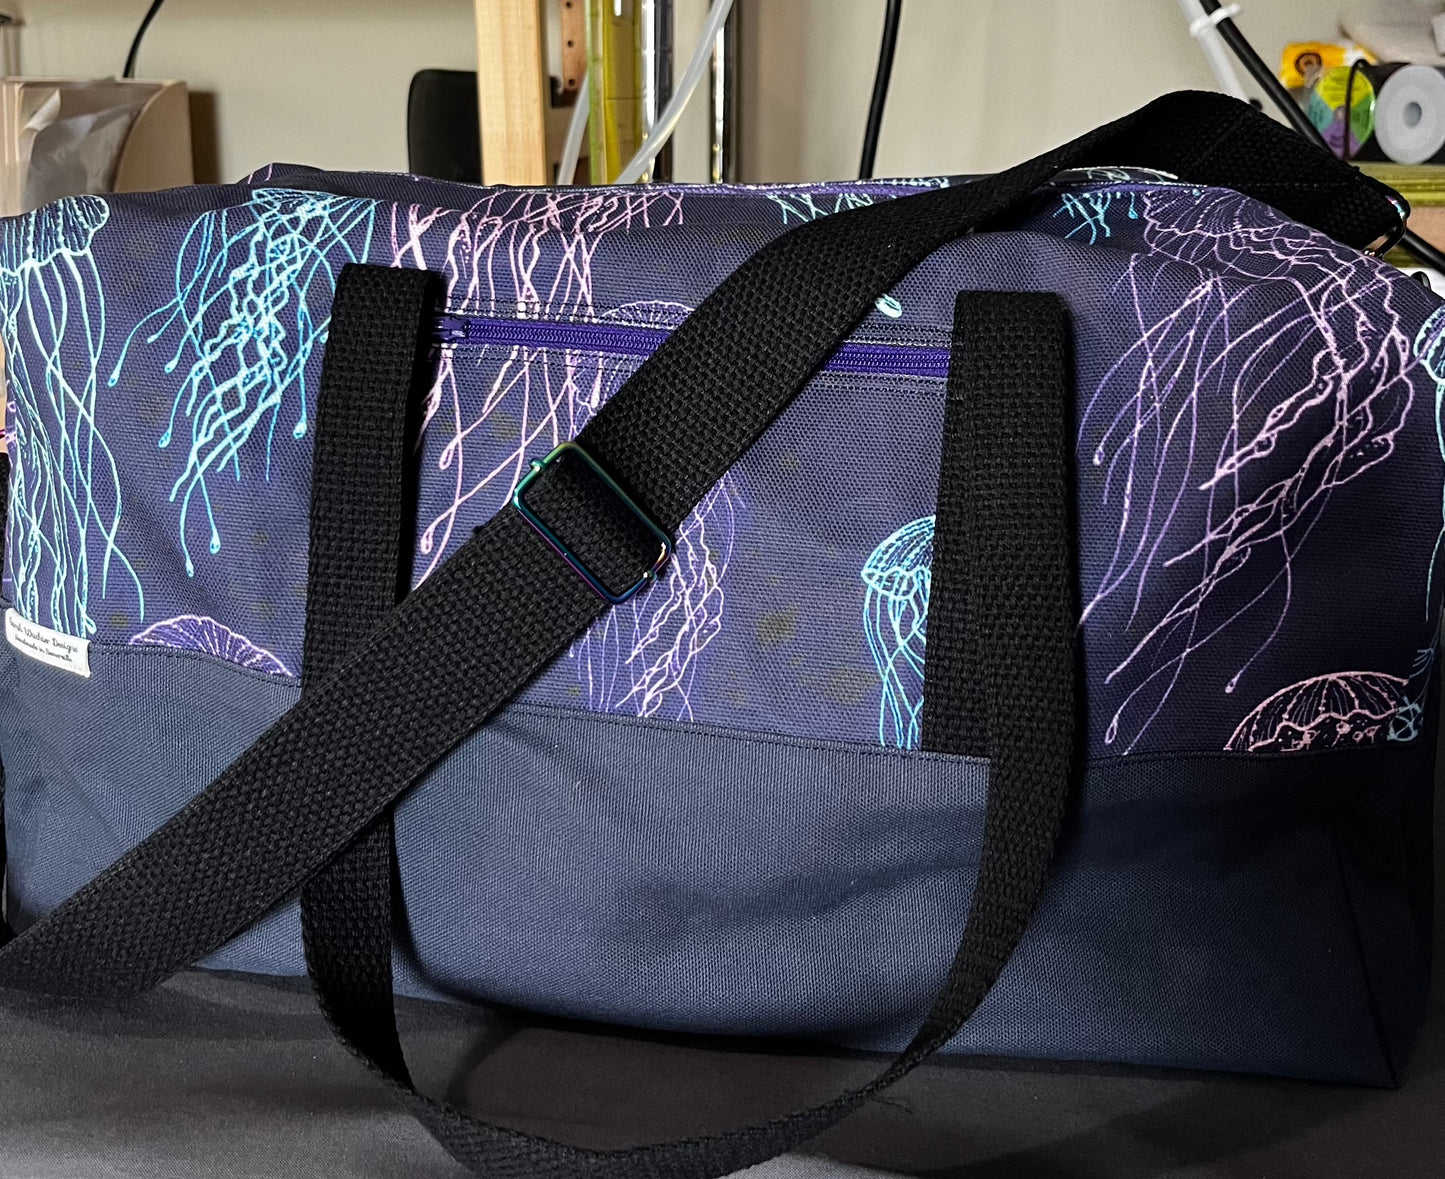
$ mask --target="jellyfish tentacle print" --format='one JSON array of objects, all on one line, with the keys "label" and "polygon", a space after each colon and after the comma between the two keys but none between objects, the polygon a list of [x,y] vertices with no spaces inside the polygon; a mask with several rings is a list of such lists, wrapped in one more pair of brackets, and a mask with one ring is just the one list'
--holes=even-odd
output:
[{"label": "jellyfish tentacle print", "polygon": [[1104,188],[1085,188],[1073,191],[1066,190],[1059,192],[1059,207],[1054,216],[1064,215],[1078,223],[1063,236],[1070,238],[1087,236],[1087,243],[1092,245],[1112,234],[1107,218],[1110,211],[1123,197],[1128,197],[1127,218],[1137,220],[1139,216],[1136,203],[1139,194],[1134,189]]},{"label": "jellyfish tentacle print", "polygon": [[[1389,457],[1412,404],[1414,358],[1395,303],[1399,277],[1362,265],[1342,247],[1278,220],[1270,211],[1228,193],[1166,188],[1139,192],[1140,231],[1150,249],[1132,256],[1118,291],[1135,341],[1103,376],[1082,414],[1078,449],[1113,538],[1085,595],[1083,617],[1128,641],[1104,679],[1122,693],[1103,738],[1129,752],[1161,713],[1192,656],[1227,632],[1247,632],[1233,674],[1219,689],[1228,695],[1282,632],[1293,598],[1296,556],[1338,491]],[[1189,294],[1162,317],[1147,309],[1156,282],[1197,274]],[[1292,387],[1280,383],[1291,371],[1303,374]]]},{"label": "jellyfish tentacle print", "polygon": [[[521,318],[596,319],[591,263],[601,240],[614,233],[680,223],[683,192],[646,189],[496,190],[463,212],[403,208],[393,217],[390,246],[397,262],[421,258],[447,275],[451,307],[460,313]],[[423,526],[420,537],[419,577],[428,576],[450,551],[459,517],[484,517],[505,503],[527,468],[528,456],[571,438],[600,403],[598,390],[585,385],[596,364],[586,354],[563,353],[559,366],[555,352],[519,346],[440,349],[437,371],[425,408],[423,434],[445,431],[449,437],[432,461],[447,475],[452,501]],[[465,395],[457,374],[471,365],[488,372],[488,390],[481,403]]]},{"label": "jellyfish tentacle print", "polygon": [[591,709],[678,720],[693,720],[690,694],[702,652],[721,630],[724,612],[723,580],[731,559],[740,500],[731,477],[726,475],[695,508],[676,535],[674,557],[659,584],[622,605],[611,609],[570,649],[579,681]]},{"label": "jellyfish tentacle print", "polygon": [[0,320],[4,338],[10,414],[8,437],[12,464],[11,541],[7,569],[21,615],[80,638],[95,633],[91,596],[94,565],[98,559],[100,596],[108,597],[113,566],[124,572],[140,614],[144,614],[144,592],[134,569],[117,542],[123,507],[118,465],[96,421],[99,361],[105,335],[105,297],[91,249],[94,236],[107,222],[110,208],[100,196],[80,196],[58,202],[0,227]]},{"label": "jellyfish tentacle print", "polygon": [[930,590],[935,517],[930,515],[908,522],[880,543],[866,560],[860,575],[865,587],[863,621],[865,636],[881,681],[879,740],[882,745],[910,749],[919,747],[926,644],[926,629]]},{"label": "jellyfish tentacle print", "polygon": [[[573,646],[570,654],[589,705],[598,710],[681,720],[693,719],[690,693],[702,652],[721,630],[725,603],[722,584],[730,562],[742,503],[735,476],[727,474],[713,487],[677,531],[674,556],[660,584],[620,607],[613,608]],[[634,366],[615,357],[596,356],[595,374],[578,386],[575,412],[579,430],[623,382]],[[600,317],[601,321],[653,327],[676,327],[691,310],[686,305],[666,301],[641,301],[614,309]]]},{"label": "jellyfish tentacle print", "polygon": [[372,236],[376,201],[285,189],[256,189],[246,204],[207,212],[191,225],[176,259],[173,299],[144,317],[130,333],[108,380],[114,386],[137,343],[150,346],[173,334],[177,343],[162,368],[168,374],[185,365],[166,428],[156,442],[161,450],[171,446],[180,420],[189,423],[189,446],[169,498],[179,504],[179,536],[188,574],[195,575],[189,517],[197,499],[205,516],[207,549],[215,555],[223,544],[209,481],[224,470],[239,483],[248,472],[242,456],[253,443],[263,448],[257,466],[262,480],[270,477],[277,422],[288,397],[296,404],[289,432],[297,441],[308,434],[310,415],[306,370],[313,353],[326,339],[337,272],[345,263],[365,260]]},{"label": "jellyfish tentacle print", "polygon": [[[600,242],[612,233],[680,223],[683,193],[673,190],[585,190],[546,192],[514,190],[494,192],[460,215],[411,208],[396,214],[390,244],[397,258],[423,258],[448,275],[451,308],[463,313],[676,327],[691,308],[665,301],[643,301],[599,313],[594,302],[592,263]],[[427,577],[448,554],[459,520],[480,521],[507,503],[530,459],[575,436],[634,370],[638,361],[577,351],[507,345],[440,349],[437,375],[427,401],[422,443],[426,461],[445,474],[451,496],[438,512],[429,508],[419,538],[418,581]],[[678,530],[676,555],[658,586],[609,614],[574,646],[570,655],[590,704],[597,709],[686,719],[692,714],[688,697],[701,653],[721,629],[725,578],[741,502],[735,477],[725,476]],[[485,374],[482,396],[466,393],[477,386],[468,367]]]},{"label": "jellyfish tentacle print", "polygon": [[781,191],[768,193],[768,198],[781,210],[784,227],[799,222],[806,222],[844,210],[871,205],[875,197],[865,192],[822,193],[809,191]]},{"label": "jellyfish tentacle print", "polygon": [[251,669],[290,677],[294,675],[277,656],[210,617],[194,615],[182,615],[155,623],[129,640],[131,646],[160,646],[177,650],[199,651]]},{"label": "jellyfish tentacle print", "polygon": [[[1420,329],[1414,340],[1414,351],[1428,374],[1435,384],[1435,422],[1437,443],[1443,460],[1445,460],[1445,306],[1434,311]],[[1442,487],[1442,527],[1433,550],[1427,577],[1426,610],[1428,618],[1434,601],[1435,572],[1445,540],[1445,487]]]},{"label": "jellyfish tentacle print", "polygon": [[1406,687],[1407,700],[1390,720],[1387,739],[1398,742],[1414,741],[1422,732],[1426,704],[1439,643],[1439,634],[1430,646],[1417,651],[1409,680]]},{"label": "jellyfish tentacle print", "polygon": [[870,205],[879,199],[890,199],[889,189],[897,189],[896,195],[905,195],[909,190],[944,187],[950,183],[945,177],[883,179],[868,182],[871,191],[860,191],[856,185],[841,189],[831,185],[808,184],[772,186],[764,195],[781,210],[783,227],[851,209]]}]

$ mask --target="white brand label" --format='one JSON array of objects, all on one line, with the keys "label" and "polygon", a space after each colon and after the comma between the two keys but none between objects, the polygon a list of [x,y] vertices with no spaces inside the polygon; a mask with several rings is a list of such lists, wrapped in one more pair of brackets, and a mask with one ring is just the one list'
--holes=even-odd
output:
[{"label": "white brand label", "polygon": [[12,608],[5,612],[5,632],[8,643],[18,651],[40,662],[87,678],[91,675],[88,658],[89,640],[76,638],[24,619]]}]

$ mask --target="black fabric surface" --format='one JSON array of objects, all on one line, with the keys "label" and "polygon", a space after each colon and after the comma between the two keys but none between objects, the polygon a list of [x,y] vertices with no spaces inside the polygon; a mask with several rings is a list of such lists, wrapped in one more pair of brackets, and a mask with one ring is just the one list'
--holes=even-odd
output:
[{"label": "black fabric surface", "polygon": [[[396,1179],[465,1179],[466,1173],[333,1041],[304,984],[187,973],[122,1010],[13,999],[0,1015],[0,1179]],[[1432,1010],[1401,1090],[1390,1091],[1223,1076],[951,1062],[927,1065],[816,1144],[832,1160],[937,1179],[1357,1179],[1434,1177],[1445,1152],[1445,1013],[1437,985]],[[776,1110],[824,1097],[876,1068],[875,1063],[738,1048],[719,1055],[665,1038],[626,1038],[600,1030],[533,1025],[468,1009],[401,1000],[400,1020],[412,1070],[421,1086],[477,1114],[580,1142],[613,1145],[735,1123],[756,1114],[762,1101]],[[783,1161],[750,1171],[748,1179],[864,1179],[841,1162],[820,1159]]]}]

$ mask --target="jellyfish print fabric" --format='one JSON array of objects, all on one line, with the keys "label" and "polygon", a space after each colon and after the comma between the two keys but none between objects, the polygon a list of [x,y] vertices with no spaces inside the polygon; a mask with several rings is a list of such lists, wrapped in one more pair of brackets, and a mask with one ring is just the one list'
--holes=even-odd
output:
[{"label": "jellyfish print fabric", "polygon": [[309,363],[325,341],[336,274],[345,263],[367,259],[376,202],[312,192],[260,188],[243,204],[202,215],[186,230],[175,261],[173,297],[140,319],[127,335],[106,383],[114,388],[128,365],[144,363],[135,352],[147,351],[153,369],[158,349],[165,349],[160,371],[176,377],[173,404],[155,443],[159,450],[177,452],[169,498],[176,506],[176,532],[188,576],[196,574],[192,549],[198,537],[212,556],[223,546],[213,487],[222,480],[266,482],[274,462],[294,462],[297,449],[276,451],[278,425],[285,440],[307,437],[315,379]]},{"label": "jellyfish print fabric", "polygon": [[[393,256],[441,269],[449,281],[451,307],[465,314],[597,323],[670,330],[688,314],[689,306],[669,300],[637,300],[613,307],[599,306],[593,259],[608,238],[683,224],[682,195],[670,190],[498,191],[460,215],[412,208],[391,224]],[[577,434],[638,365],[639,359],[523,344],[441,348],[424,415],[417,581],[424,580],[476,525],[506,505],[529,463]],[[609,612],[572,650],[566,669],[560,665],[532,690],[532,698],[578,695],[592,710],[693,720],[690,693],[704,650],[721,629],[725,599],[724,581],[741,503],[736,479],[725,477],[693,511],[676,536],[676,554],[654,592]]]},{"label": "jellyfish print fabric", "polygon": [[1290,752],[1392,741],[1411,741],[1420,734],[1429,674],[1433,668],[1434,647],[1418,651],[1411,679],[1380,673],[1354,671],[1317,676],[1279,690],[1252,710],[1231,736],[1225,748],[1234,752]]},{"label": "jellyfish print fabric", "polygon": [[935,519],[930,515],[910,522],[885,539],[870,555],[860,575],[865,586],[863,626],[880,680],[878,741],[885,746],[914,749],[919,745],[933,540]]},{"label": "jellyfish print fabric", "polygon": [[1243,720],[1225,747],[1236,752],[1283,752],[1376,742],[1389,733],[1389,725],[1408,703],[1405,693],[1406,680],[1380,673],[1348,672],[1315,677],[1281,690],[1264,701]]},{"label": "jellyfish print fabric", "polygon": [[[1445,316],[1429,293],[1241,196],[1110,169],[1062,177],[1051,185],[1025,227],[1107,251],[1116,276],[1075,311],[1079,322],[1115,346],[1081,358],[1077,428],[1083,622],[1091,748],[1102,755],[1177,748],[1284,751],[1412,738],[1418,733],[1440,619],[1439,553],[1445,518],[1424,506],[1442,488]],[[864,615],[879,669],[880,741],[896,745],[894,651],[907,649],[879,625],[871,593]],[[864,565],[864,583],[877,584],[876,562],[896,541],[890,535]],[[1415,613],[1400,611],[1400,586],[1415,586]],[[1378,671],[1336,672],[1344,658]]]},{"label": "jellyfish print fabric", "polygon": [[184,616],[156,622],[129,640],[132,646],[160,646],[172,649],[201,652],[246,668],[289,677],[293,674],[275,655],[257,646],[244,636],[236,633],[213,619],[195,616]]},{"label": "jellyfish print fabric", "polygon": [[[1219,745],[1252,747],[1268,717],[1284,717],[1275,750],[1324,744],[1326,722],[1346,726],[1351,741],[1384,740],[1393,733],[1385,702],[1404,709],[1412,697],[1385,688],[1411,681],[1419,652],[1432,647],[1441,604],[1432,573],[1441,524],[1407,488],[1441,485],[1437,383],[1431,373],[1430,293],[1235,194],[1169,184],[1123,185],[1109,198],[1095,189],[1082,204],[1065,199],[1052,216],[1083,226],[1104,215],[1110,247],[1123,253],[1106,315],[1130,340],[1081,390],[1077,461],[1080,473],[1083,613],[1095,741],[1107,752],[1178,746],[1203,723],[1239,722]],[[1415,609],[1390,630],[1402,586],[1414,586]],[[1345,657],[1369,672],[1338,672]],[[1315,720],[1294,731],[1305,712]]]},{"label": "jellyfish print fabric", "polygon": [[102,197],[84,196],[63,200],[27,217],[0,224],[0,331],[4,346],[7,405],[6,443],[12,466],[4,591],[24,617],[80,639],[96,634],[101,611],[139,617],[144,611],[144,589],[120,538],[124,506],[117,460],[100,421],[98,369],[106,335],[107,303],[91,245],[111,213]]},{"label": "jellyfish print fabric", "polygon": [[[1413,738],[1435,673],[1445,527],[1445,314],[1427,289],[1237,194],[1121,169],[1090,169],[1046,184],[1011,229],[973,235],[937,253],[883,297],[781,416],[679,526],[675,558],[657,585],[606,615],[525,689],[523,704],[901,751],[918,749],[947,362],[960,289],[1054,290],[1068,303],[1075,337],[1079,572],[1089,751],[1102,758],[1173,749],[1273,753]],[[0,224],[0,298],[12,480],[4,597],[24,617],[138,660],[172,656],[290,683],[302,670],[311,466],[317,396],[337,274],[350,262],[430,269],[446,278],[448,322],[501,325],[506,331],[437,333],[419,443],[412,583],[421,584],[509,499],[529,464],[578,433],[713,288],[769,240],[803,223],[945,183],[935,180],[811,185],[507,189],[273,165],[239,185],[73,199]]]}]

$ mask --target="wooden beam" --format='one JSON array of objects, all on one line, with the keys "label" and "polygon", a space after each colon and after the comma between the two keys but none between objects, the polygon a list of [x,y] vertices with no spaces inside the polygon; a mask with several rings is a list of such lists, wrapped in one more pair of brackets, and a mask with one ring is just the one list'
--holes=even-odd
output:
[{"label": "wooden beam", "polygon": [[474,0],[477,41],[479,106],[483,178],[486,184],[540,185],[552,183],[546,145],[546,116],[549,100],[541,0]]},{"label": "wooden beam", "polygon": [[587,72],[587,21],[585,7],[586,0],[559,0],[559,38],[561,42],[562,82],[562,104],[570,106],[580,92],[581,83]]}]

